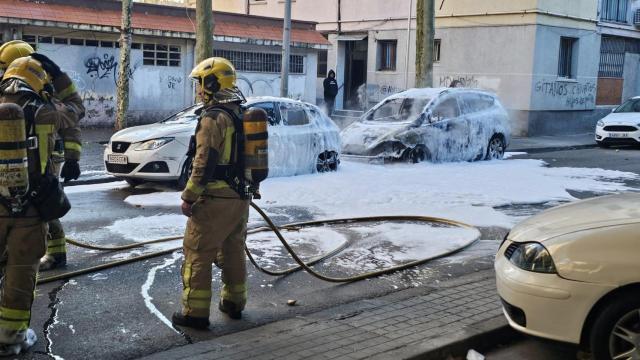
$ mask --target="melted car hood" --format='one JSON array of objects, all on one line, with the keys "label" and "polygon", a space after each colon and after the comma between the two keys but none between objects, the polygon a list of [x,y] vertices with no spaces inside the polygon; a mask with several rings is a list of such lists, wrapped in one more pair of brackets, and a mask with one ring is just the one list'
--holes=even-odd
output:
[{"label": "melted car hood", "polygon": [[124,129],[116,133],[112,137],[112,141],[121,141],[134,143],[162,137],[167,137],[174,136],[181,133],[189,132],[193,133],[197,124],[195,121],[194,122],[179,124],[166,124],[158,123],[146,125],[136,126]]},{"label": "melted car hood", "polygon": [[623,193],[614,195],[604,196],[578,201],[549,209],[529,218],[515,226],[509,233],[509,240],[517,242],[527,242],[532,241],[543,242],[565,234],[597,228],[627,224],[640,222],[640,193]]},{"label": "melted car hood", "polygon": [[368,156],[377,154],[370,153],[376,146],[385,141],[393,138],[400,133],[407,130],[410,123],[406,122],[388,123],[356,122],[344,129],[341,134],[343,153],[347,154]]}]

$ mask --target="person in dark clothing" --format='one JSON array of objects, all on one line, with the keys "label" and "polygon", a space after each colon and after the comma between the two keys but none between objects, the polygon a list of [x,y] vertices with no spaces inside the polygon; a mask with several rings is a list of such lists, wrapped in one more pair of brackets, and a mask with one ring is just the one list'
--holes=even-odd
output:
[{"label": "person in dark clothing", "polygon": [[334,109],[335,99],[338,93],[339,89],[337,81],[335,72],[333,70],[329,70],[327,78],[323,81],[324,93],[324,98],[325,104],[327,108],[327,112],[328,116],[331,116]]}]

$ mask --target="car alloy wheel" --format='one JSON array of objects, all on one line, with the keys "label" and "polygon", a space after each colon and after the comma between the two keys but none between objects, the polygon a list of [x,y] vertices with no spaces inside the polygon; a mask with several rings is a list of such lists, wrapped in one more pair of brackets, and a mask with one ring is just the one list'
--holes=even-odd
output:
[{"label": "car alloy wheel", "polygon": [[609,352],[612,359],[640,359],[640,309],[634,309],[623,316],[614,326],[609,336]]},{"label": "car alloy wheel", "polygon": [[337,171],[337,157],[335,152],[325,151],[319,155],[317,159],[316,168],[318,172],[322,172]]},{"label": "car alloy wheel", "polygon": [[502,159],[505,151],[505,144],[504,140],[502,136],[495,134],[490,140],[488,145],[487,156],[487,160]]}]

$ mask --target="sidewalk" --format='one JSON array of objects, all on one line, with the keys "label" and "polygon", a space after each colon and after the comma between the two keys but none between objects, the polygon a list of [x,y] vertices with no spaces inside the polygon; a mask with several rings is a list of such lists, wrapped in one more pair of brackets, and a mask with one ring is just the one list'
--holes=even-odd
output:
[{"label": "sidewalk", "polygon": [[503,315],[496,291],[493,270],[486,270],[428,287],[409,289],[374,299],[363,300],[339,306],[308,315],[275,322],[267,325],[205,341],[172,349],[143,358],[148,360],[175,359],[364,359],[409,359],[418,357],[426,359],[443,359],[451,355],[465,355],[468,349],[487,343],[490,339],[504,341],[510,333]]},{"label": "sidewalk", "polygon": [[521,152],[534,153],[556,151],[570,149],[577,149],[592,148],[597,146],[593,133],[588,133],[584,134],[551,136],[527,137],[513,137],[507,150],[511,152]]}]

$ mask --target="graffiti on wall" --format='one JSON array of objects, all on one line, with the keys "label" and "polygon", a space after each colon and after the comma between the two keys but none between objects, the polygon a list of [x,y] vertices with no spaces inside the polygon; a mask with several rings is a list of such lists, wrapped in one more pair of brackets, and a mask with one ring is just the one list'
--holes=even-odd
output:
[{"label": "graffiti on wall", "polygon": [[97,79],[104,79],[110,76],[112,76],[115,82],[117,73],[116,70],[117,66],[117,62],[114,56],[105,53],[102,57],[96,56],[89,57],[85,60],[84,64],[86,69],[86,73],[91,77]]},{"label": "graffiti on wall", "polygon": [[172,90],[176,90],[181,83],[182,83],[183,79],[182,77],[178,76],[169,75],[167,79],[167,85],[168,89]]},{"label": "graffiti on wall", "polygon": [[583,107],[595,105],[596,91],[596,86],[595,82],[588,81],[586,82],[565,82],[540,80],[535,85],[535,92],[545,97],[557,102],[562,102],[563,105],[569,108]]},{"label": "graffiti on wall", "polygon": [[470,88],[479,88],[479,80],[473,75],[463,75],[453,76],[449,75],[447,76],[439,76],[438,83],[439,87],[449,87],[453,85],[451,84],[455,84],[458,86]]},{"label": "graffiti on wall", "polygon": [[[370,102],[376,103],[382,100],[391,95],[395,94],[404,90],[404,89],[391,85],[385,84],[366,84],[358,88],[357,94],[359,103],[363,109],[368,108]],[[363,90],[366,86],[366,91]]]}]

